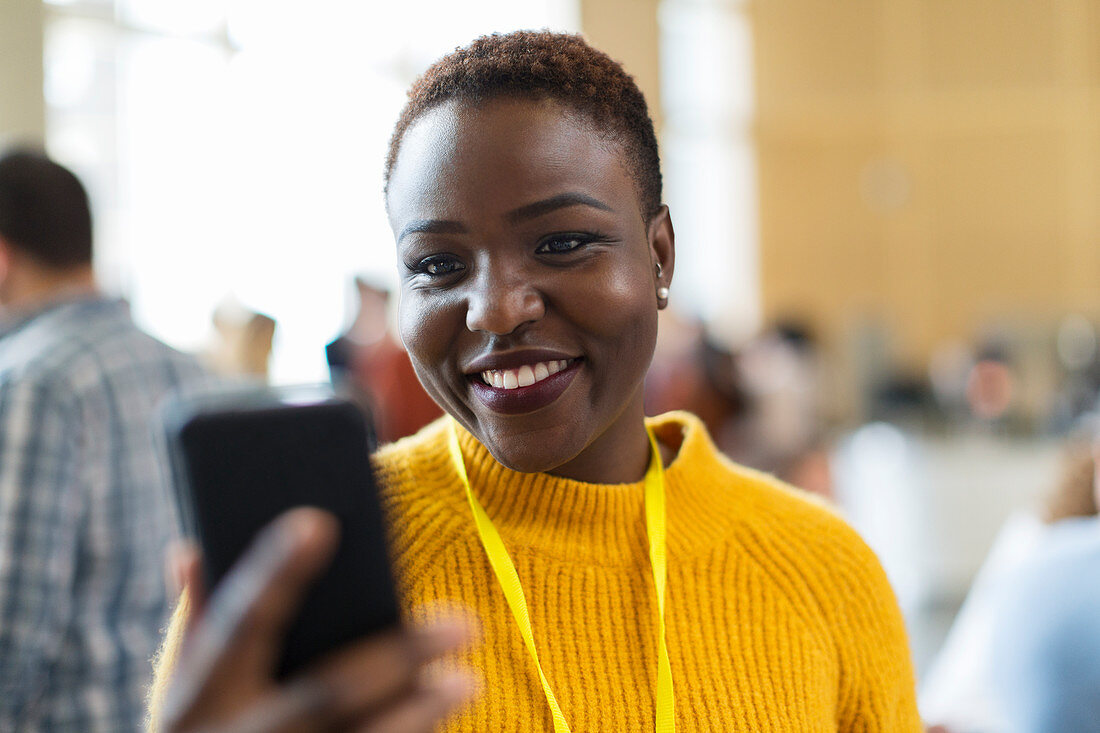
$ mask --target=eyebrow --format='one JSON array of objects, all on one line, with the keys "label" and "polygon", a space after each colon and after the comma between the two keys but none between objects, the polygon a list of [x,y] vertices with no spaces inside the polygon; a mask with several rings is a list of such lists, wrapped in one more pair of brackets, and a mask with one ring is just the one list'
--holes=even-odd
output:
[{"label": "eyebrow", "polygon": [[[504,218],[512,224],[538,217],[557,210],[574,206],[586,206],[604,211],[614,211],[611,207],[594,197],[578,192],[567,192],[521,206],[507,213]],[[417,233],[430,234],[464,234],[468,231],[464,225],[459,222],[451,220],[422,219],[412,221],[402,229],[397,239],[398,244],[408,235]]]},{"label": "eyebrow", "polygon": [[423,220],[414,220],[404,227],[397,238],[398,243],[408,235],[416,233],[439,234],[462,234],[467,232],[467,229],[459,222],[447,220],[436,220],[427,219]]},{"label": "eyebrow", "polygon": [[559,209],[575,206],[586,206],[605,211],[613,211],[610,206],[588,195],[577,192],[568,192],[557,195],[519,207],[506,214],[505,218],[511,223],[516,223],[538,217]]}]

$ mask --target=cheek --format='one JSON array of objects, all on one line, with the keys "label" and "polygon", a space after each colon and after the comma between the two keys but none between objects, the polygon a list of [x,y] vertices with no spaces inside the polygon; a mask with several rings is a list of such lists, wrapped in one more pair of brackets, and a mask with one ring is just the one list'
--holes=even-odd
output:
[{"label": "cheek", "polygon": [[657,327],[656,297],[650,292],[652,285],[646,267],[620,268],[598,280],[582,294],[575,294],[573,308],[578,317],[588,324],[587,330],[598,335],[607,348],[604,357],[618,362],[618,368],[636,367],[643,372],[647,369],[653,353]]},{"label": "cheek", "polygon": [[401,339],[409,355],[418,376],[431,395],[439,401],[438,386],[442,382],[441,375],[447,355],[453,352],[451,346],[453,330],[449,324],[453,319],[452,308],[447,308],[420,294],[406,292],[401,299],[398,322]]},{"label": "cheek", "polygon": [[426,339],[429,332],[424,328],[423,305],[420,298],[415,295],[403,293],[400,301],[398,315],[398,326],[401,339],[406,349],[415,362],[418,358],[418,354],[427,346]]},{"label": "cheek", "polygon": [[621,276],[613,278],[606,286],[607,297],[611,300],[610,306],[631,314],[635,317],[652,309],[651,307],[653,299],[649,297],[647,281],[636,272],[632,271]]}]

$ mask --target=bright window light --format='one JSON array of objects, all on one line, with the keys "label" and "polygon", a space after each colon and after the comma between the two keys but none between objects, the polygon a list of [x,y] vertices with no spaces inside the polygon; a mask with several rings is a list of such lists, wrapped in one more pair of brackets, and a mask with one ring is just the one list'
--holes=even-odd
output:
[{"label": "bright window light", "polygon": [[[105,286],[129,299],[136,321],[155,335],[184,350],[200,350],[211,341],[211,317],[218,304],[231,299],[274,318],[278,325],[270,376],[278,384],[327,379],[324,347],[346,324],[351,279],[356,275],[395,285],[395,256],[381,196],[381,175],[387,145],[408,85],[432,60],[484,33],[546,27],[574,32],[580,27],[577,0],[463,2],[412,0],[395,3],[330,0],[303,3],[284,0],[124,0],[50,4],[47,32],[48,142],[52,154],[87,180],[97,212],[97,270]],[[108,10],[88,14],[89,4]]]},{"label": "bright window light", "polygon": [[751,127],[754,103],[751,30],[744,3],[727,0],[664,0],[660,7],[662,96],[664,117],[662,140],[667,195],[682,256],[677,259],[676,282],[691,283],[691,287],[676,290],[676,303],[709,325],[713,335],[731,346],[754,334],[761,325],[756,206],[756,169]]}]

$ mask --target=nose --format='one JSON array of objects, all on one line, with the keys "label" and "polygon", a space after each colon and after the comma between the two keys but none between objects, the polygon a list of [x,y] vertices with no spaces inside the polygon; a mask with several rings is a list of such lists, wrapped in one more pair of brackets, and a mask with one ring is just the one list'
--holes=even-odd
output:
[{"label": "nose", "polygon": [[515,331],[524,325],[539,320],[545,313],[545,302],[542,295],[522,273],[507,275],[488,271],[477,279],[468,299],[466,323],[470,331],[504,335]]}]

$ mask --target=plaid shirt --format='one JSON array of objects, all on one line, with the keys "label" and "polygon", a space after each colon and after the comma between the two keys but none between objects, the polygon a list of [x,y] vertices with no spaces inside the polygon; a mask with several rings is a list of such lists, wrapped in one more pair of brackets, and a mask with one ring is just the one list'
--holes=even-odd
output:
[{"label": "plaid shirt", "polygon": [[150,663],[169,605],[162,572],[164,547],[174,534],[176,522],[160,458],[159,433],[151,422],[160,399],[172,388],[201,377],[197,363],[137,330],[122,303],[93,297],[56,303],[14,323],[0,323],[0,731],[128,731],[138,729],[143,719],[144,695],[151,673]]}]

